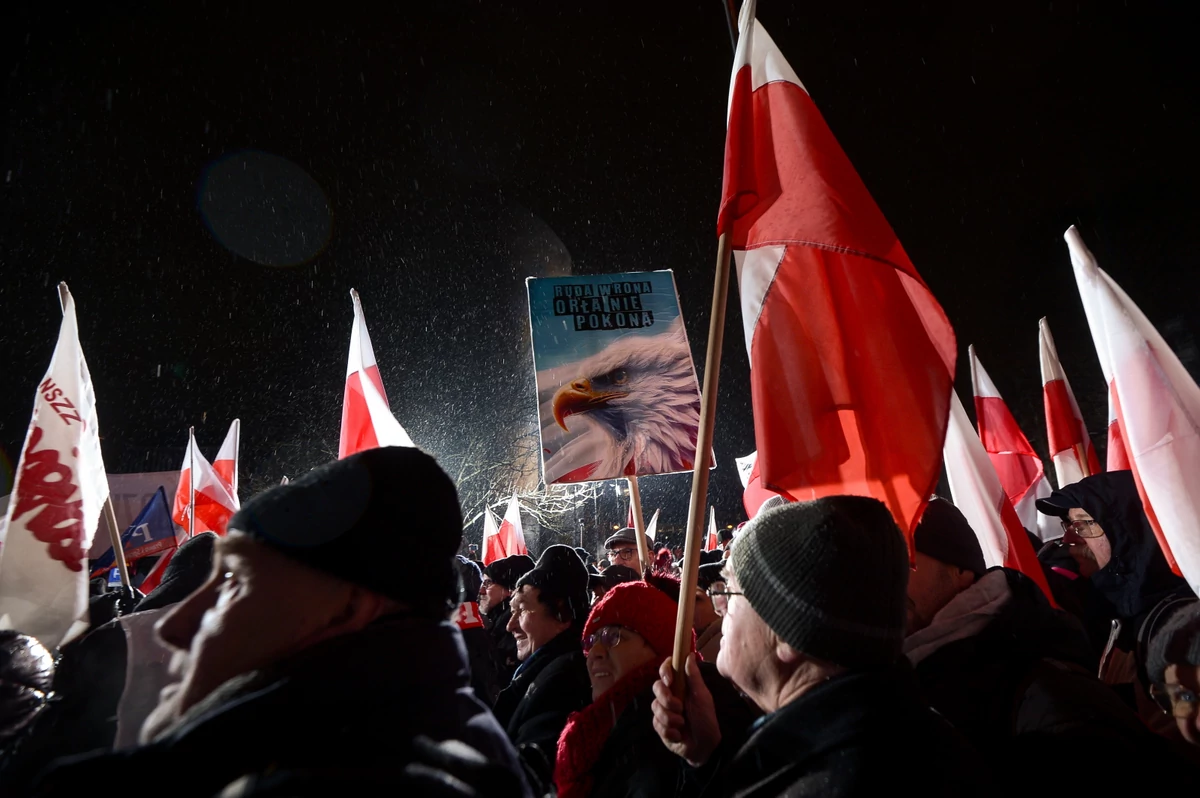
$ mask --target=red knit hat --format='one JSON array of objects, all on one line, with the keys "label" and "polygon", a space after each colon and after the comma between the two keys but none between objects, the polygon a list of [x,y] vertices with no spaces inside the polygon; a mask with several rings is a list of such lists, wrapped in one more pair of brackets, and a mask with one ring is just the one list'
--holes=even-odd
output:
[{"label": "red knit hat", "polygon": [[[601,628],[607,626],[620,626],[631,629],[641,635],[660,658],[671,655],[674,644],[677,609],[677,603],[666,592],[644,581],[637,581],[620,584],[606,592],[599,602],[594,605],[588,618],[583,633],[585,639]],[[677,591],[679,581],[657,576],[650,579],[673,582]],[[695,635],[693,630],[689,646],[690,650],[695,650]]]}]

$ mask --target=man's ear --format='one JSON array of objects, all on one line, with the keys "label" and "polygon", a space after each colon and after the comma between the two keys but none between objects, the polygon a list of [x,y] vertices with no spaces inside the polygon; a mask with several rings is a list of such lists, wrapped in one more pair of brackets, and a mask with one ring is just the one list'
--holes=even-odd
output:
[{"label": "man's ear", "polygon": [[337,634],[358,631],[385,613],[387,600],[379,594],[353,584],[347,592],[345,601],[340,611],[329,620],[329,631]]}]

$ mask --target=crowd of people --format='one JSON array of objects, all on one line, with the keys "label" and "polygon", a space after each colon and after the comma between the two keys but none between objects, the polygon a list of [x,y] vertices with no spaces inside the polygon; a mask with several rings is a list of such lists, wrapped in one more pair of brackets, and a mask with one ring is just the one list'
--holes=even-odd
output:
[{"label": "crowd of people", "polygon": [[[863,796],[902,790],[928,796],[1114,794],[1160,789],[1179,795],[1200,785],[1200,601],[1167,566],[1128,471],[1090,476],[1039,501],[1038,511],[1061,520],[1064,536],[1038,548],[1051,596],[1022,572],[987,565],[975,532],[950,501],[933,496],[914,535],[915,556],[885,506],[869,497],[841,496],[771,506],[703,556],[697,588],[686,596],[670,551],[643,564],[631,528],[610,536],[601,554],[560,545],[483,564],[462,556],[462,516],[454,484],[432,457],[415,448],[387,447],[357,453],[248,500],[222,536],[198,535],[181,546],[160,585],[146,596],[109,593],[93,600],[91,630],[53,652],[19,631],[0,635],[0,795],[77,796],[98,790],[150,790],[176,796],[428,795],[433,796]],[[695,603],[690,653],[680,673],[670,667],[680,600]]]}]

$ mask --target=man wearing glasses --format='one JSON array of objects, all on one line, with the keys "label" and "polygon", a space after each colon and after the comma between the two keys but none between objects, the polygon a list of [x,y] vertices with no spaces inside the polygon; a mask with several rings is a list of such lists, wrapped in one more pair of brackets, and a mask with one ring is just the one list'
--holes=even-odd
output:
[{"label": "man wearing glasses", "polygon": [[1151,684],[1149,693],[1163,712],[1173,718],[1183,739],[1193,746],[1200,746],[1200,601],[1182,600],[1160,630],[1150,636],[1147,669]]},{"label": "man wearing glasses", "polygon": [[632,569],[640,574],[644,568],[640,560],[637,544],[636,531],[631,528],[622,528],[605,541],[604,545],[607,552],[607,557],[612,565],[621,565]]}]

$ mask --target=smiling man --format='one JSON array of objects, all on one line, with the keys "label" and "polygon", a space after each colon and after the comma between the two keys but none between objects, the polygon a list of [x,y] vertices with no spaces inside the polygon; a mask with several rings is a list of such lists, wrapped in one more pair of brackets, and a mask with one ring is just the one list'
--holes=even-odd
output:
[{"label": "smiling man", "polygon": [[266,778],[289,794],[309,794],[292,788],[329,784],[421,791],[409,769],[425,740],[466,744],[496,764],[492,785],[508,784],[512,795],[525,792],[515,752],[492,717],[471,693],[461,634],[448,617],[458,597],[454,557],[461,540],[461,515],[454,485],[430,456],[413,447],[372,449],[320,468],[298,480],[254,497],[231,519],[229,535],[218,542],[210,579],[159,621],[158,634],[175,652],[172,667],[176,682],[163,690],[160,706],[142,729],[143,747],[53,771],[43,787],[44,794],[76,795],[97,783],[115,783],[133,772],[173,774],[168,792],[177,796],[212,796],[233,782]]}]

